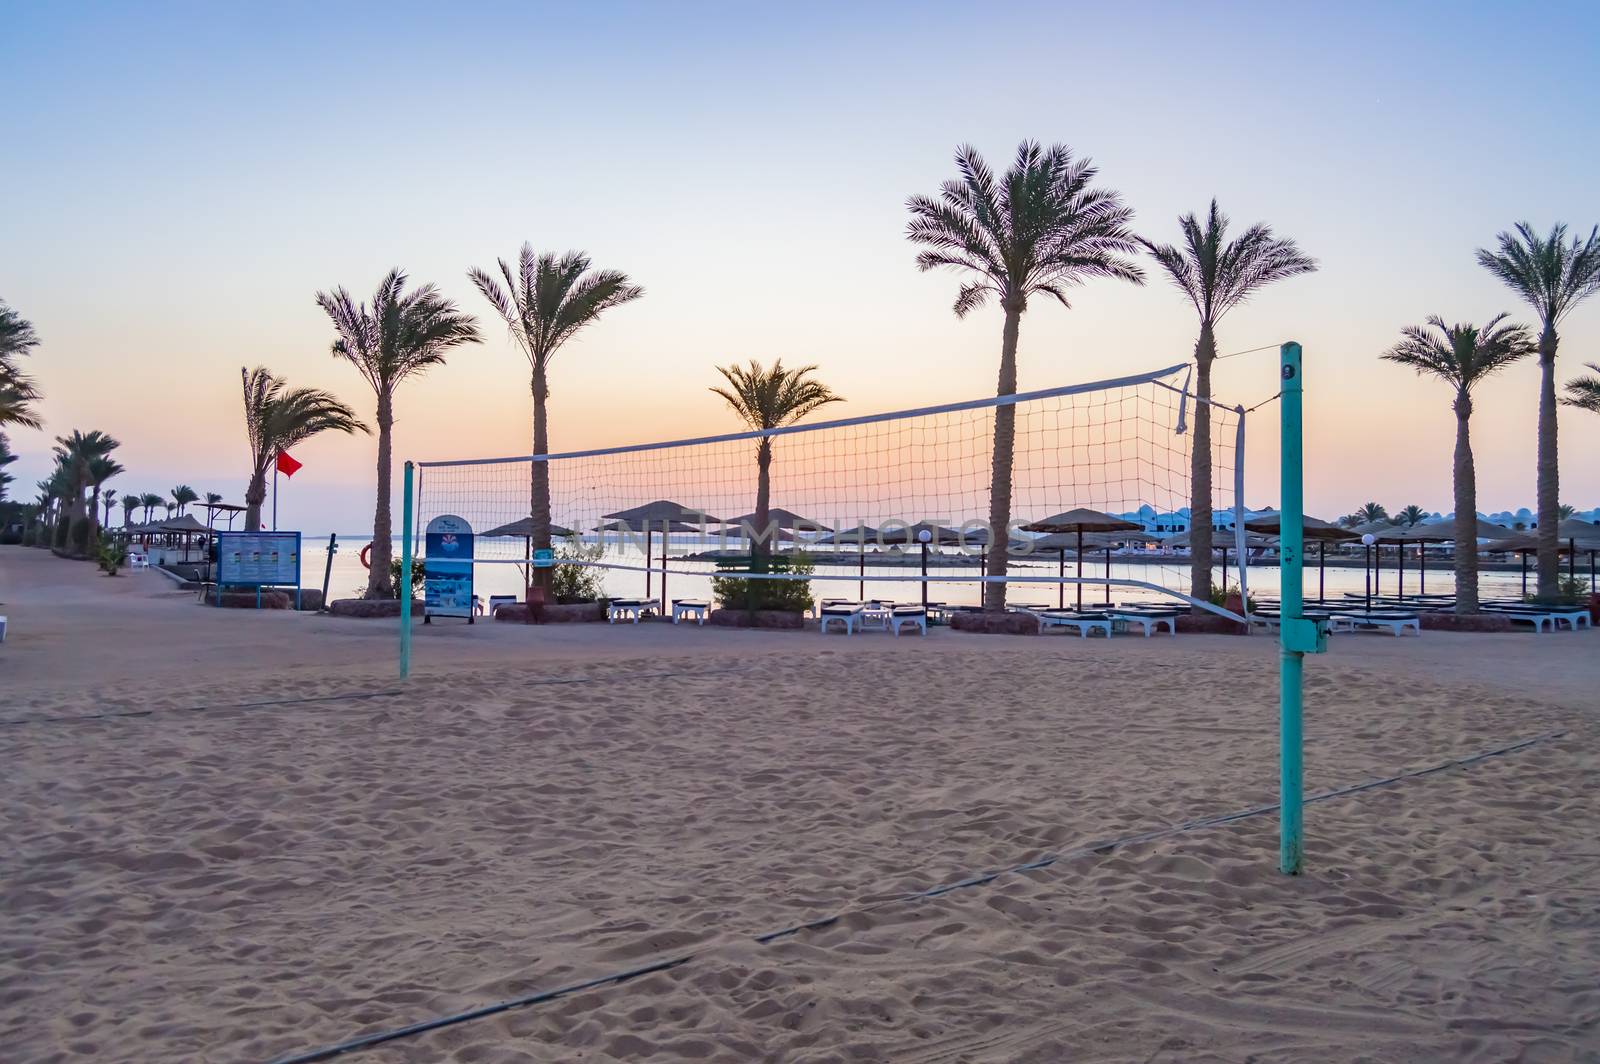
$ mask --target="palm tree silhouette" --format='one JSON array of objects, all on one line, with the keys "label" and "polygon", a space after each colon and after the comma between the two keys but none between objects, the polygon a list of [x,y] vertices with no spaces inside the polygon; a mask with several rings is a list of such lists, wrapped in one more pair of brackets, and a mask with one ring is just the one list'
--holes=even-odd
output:
[{"label": "palm tree silhouette", "polygon": [[433,285],[424,285],[408,293],[404,291],[407,278],[397,267],[381,280],[370,305],[356,302],[343,287],[315,295],[317,304],[328,314],[338,335],[331,348],[332,355],[350,362],[375,391],[378,435],[377,492],[367,598],[395,598],[391,574],[392,538],[391,495],[393,407],[394,394],[402,380],[443,363],[447,352],[461,344],[482,342],[473,318],[460,312],[453,302],[439,294]]},{"label": "palm tree silhouette", "polygon": [[1587,239],[1568,238],[1565,224],[1554,225],[1547,237],[1541,237],[1528,222],[1520,222],[1513,232],[1500,232],[1496,251],[1478,250],[1477,261],[1506,284],[1536,311],[1541,329],[1538,344],[1541,373],[1538,427],[1537,489],[1537,597],[1545,601],[1560,598],[1558,523],[1559,487],[1555,369],[1559,324],[1577,305],[1600,290],[1600,227],[1593,228]]},{"label": "palm tree silhouette", "polygon": [[1194,433],[1191,444],[1190,509],[1191,597],[1206,602],[1211,594],[1213,524],[1211,422],[1211,374],[1216,355],[1215,327],[1222,317],[1269,283],[1316,270],[1316,261],[1301,253],[1294,240],[1276,237],[1265,223],[1251,226],[1232,241],[1226,240],[1229,219],[1213,198],[1203,225],[1193,213],[1179,218],[1182,246],[1162,245],[1146,240],[1140,241],[1199,314],[1200,330],[1195,346],[1196,394]]},{"label": "palm tree silhouette", "polygon": [[1565,386],[1566,394],[1562,400],[1565,404],[1600,414],[1600,363],[1586,363],[1586,368],[1592,370],[1594,374],[1577,377],[1567,382]]},{"label": "palm tree silhouette", "polygon": [[1468,424],[1473,410],[1472,391],[1477,385],[1506,366],[1533,353],[1533,341],[1527,329],[1519,325],[1503,325],[1504,313],[1491,319],[1481,328],[1468,324],[1447,325],[1438,315],[1429,318],[1426,326],[1409,326],[1402,331],[1403,339],[1381,357],[1443,380],[1454,389],[1453,407],[1457,421],[1453,477],[1455,517],[1455,546],[1456,612],[1464,615],[1478,612],[1478,574],[1475,469]]},{"label": "palm tree silhouette", "polygon": [[[961,318],[994,297],[1004,310],[997,395],[1006,396],[1017,391],[1017,350],[1021,318],[1032,296],[1049,296],[1067,307],[1066,290],[1093,277],[1111,277],[1142,284],[1143,272],[1128,256],[1137,249],[1137,239],[1128,225],[1133,214],[1114,190],[1091,187],[1097,172],[1087,159],[1074,159],[1068,147],[1058,145],[1045,149],[1033,141],[1023,141],[1009,170],[998,179],[973,146],[959,146],[955,158],[959,178],[944,183],[938,197],[911,196],[907,238],[923,247],[915,260],[920,271],[948,267],[966,274],[952,309]],[[1010,527],[1016,407],[1006,404],[995,407],[990,500],[990,541],[1003,543]],[[984,601],[985,610],[1005,610],[1007,551],[997,550],[988,553]]]},{"label": "palm tree silhouette", "polygon": [[[252,459],[251,474],[245,495],[245,531],[258,531],[261,526],[261,510],[266,497],[266,476],[280,452],[324,431],[370,432],[350,408],[327,391],[308,388],[290,389],[284,381],[260,366],[253,369],[241,368],[245,422]],[[222,496],[209,492],[206,497],[208,505],[222,502]]]},{"label": "palm tree silhouette", "polygon": [[[716,367],[727,383],[728,387],[713,386],[710,390],[724,399],[740,418],[753,430],[768,430],[794,423],[822,406],[843,400],[825,385],[809,376],[818,368],[811,365],[786,370],[779,359],[768,369],[752,359],[747,366]],[[752,567],[753,571],[764,571],[771,553],[770,486],[770,469],[773,457],[773,438],[760,437],[756,451],[758,478],[751,542]]]}]

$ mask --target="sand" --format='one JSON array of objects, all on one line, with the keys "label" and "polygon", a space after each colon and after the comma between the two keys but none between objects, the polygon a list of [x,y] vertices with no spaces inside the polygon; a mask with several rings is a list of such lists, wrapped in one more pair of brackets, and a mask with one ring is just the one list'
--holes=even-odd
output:
[{"label": "sand", "polygon": [[[14,627],[0,654],[0,823],[7,841],[0,934],[0,1043],[5,1061],[269,1060],[354,1036],[679,957],[693,958],[670,970],[369,1049],[341,1060],[1435,1061],[1600,1060],[1600,761],[1594,754],[1600,639],[1593,633],[1341,637],[1307,668],[1307,783],[1317,792],[1536,738],[1525,750],[1309,806],[1306,876],[1276,874],[1276,818],[1267,815],[1083,854],[1093,845],[1275,800],[1276,647],[1264,638],[1005,638],[938,631],[926,640],[620,626],[436,625],[417,630],[418,673],[402,687],[393,677],[393,623],[203,609],[152,573],[110,580],[41,552],[0,547],[0,600]],[[1055,864],[931,898],[907,897],[962,878],[1066,852]],[[761,946],[754,935],[834,914],[838,921]]]}]

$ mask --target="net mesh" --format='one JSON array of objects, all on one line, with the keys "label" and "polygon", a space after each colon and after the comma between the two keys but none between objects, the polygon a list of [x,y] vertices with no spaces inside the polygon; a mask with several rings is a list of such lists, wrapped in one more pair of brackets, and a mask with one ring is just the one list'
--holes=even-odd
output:
[{"label": "net mesh", "polygon": [[[1141,376],[1016,396],[1011,514],[1010,596],[1051,604],[1079,597],[1054,585],[1084,583],[1086,600],[1145,598],[1188,591],[1188,560],[1154,544],[1154,536],[1187,530],[1196,403],[1186,392],[1184,366]],[[769,529],[776,552],[804,551],[820,596],[886,595],[914,599],[902,583],[922,580],[918,527],[929,526],[931,597],[952,604],[980,602],[983,561],[996,534],[988,531],[996,411],[1000,400],[989,400],[803,426],[771,435],[770,507],[784,512]],[[749,521],[731,524],[756,510],[760,434],[741,434],[549,456],[550,521],[575,535],[556,539],[558,558],[601,570],[610,597],[655,597],[670,576],[673,597],[710,597],[709,577],[731,558],[748,557]],[[484,533],[528,518],[532,508],[532,457],[419,463],[415,519],[418,536],[434,516],[462,517],[475,529],[480,592],[515,594],[525,584],[530,541],[518,531],[495,537]],[[1089,534],[1083,559],[1059,535],[1043,542],[1019,527],[1078,507],[1128,517],[1149,533]],[[1219,524],[1231,526],[1236,513],[1237,411],[1212,405],[1213,507]],[[617,523],[612,515],[657,502],[674,503],[676,517],[663,536],[662,520]]]}]

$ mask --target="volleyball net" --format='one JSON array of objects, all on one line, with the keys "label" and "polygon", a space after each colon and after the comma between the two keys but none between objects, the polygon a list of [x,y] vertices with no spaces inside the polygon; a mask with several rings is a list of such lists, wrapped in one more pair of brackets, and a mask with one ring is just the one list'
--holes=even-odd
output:
[{"label": "volleyball net", "polygon": [[[753,540],[783,564],[759,566],[758,579],[814,581],[818,597],[916,597],[904,583],[927,583],[933,599],[952,604],[978,603],[984,582],[1005,581],[1013,601],[1049,606],[1144,598],[1188,599],[1190,559],[1163,540],[1190,531],[1191,459],[1197,417],[1211,417],[1214,542],[1243,559],[1243,410],[1197,401],[1189,391],[1188,365],[1180,364],[1146,373],[970,401],[784,427],[545,455],[416,462],[415,555],[422,556],[422,534],[432,519],[449,514],[472,526],[481,585],[513,593],[527,581],[544,479],[557,566],[593,571],[607,597],[664,597],[669,577],[676,595],[706,597],[710,576],[749,569]],[[1013,409],[1010,516],[1006,529],[990,528],[997,411]],[[1027,528],[1076,509],[1111,516],[1126,526],[1035,531]],[[767,453],[768,519],[758,527],[756,515],[762,453]],[[1007,550],[1006,576],[984,575],[990,551]]]}]

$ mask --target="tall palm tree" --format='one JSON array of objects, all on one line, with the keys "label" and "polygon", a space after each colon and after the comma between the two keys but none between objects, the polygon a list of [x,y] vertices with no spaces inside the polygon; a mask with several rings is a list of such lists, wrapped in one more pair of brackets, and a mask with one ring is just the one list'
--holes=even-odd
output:
[{"label": "tall palm tree", "polygon": [[1586,367],[1594,372],[1590,375],[1580,376],[1568,381],[1565,386],[1566,394],[1561,401],[1567,405],[1587,410],[1596,413],[1600,413],[1600,363],[1585,363]]},{"label": "tall palm tree", "polygon": [[1353,512],[1352,516],[1357,517],[1355,524],[1360,524],[1389,519],[1388,511],[1382,504],[1374,501],[1369,501]]},{"label": "tall palm tree", "polygon": [[356,302],[343,287],[316,296],[317,303],[329,316],[338,335],[331,348],[332,354],[353,364],[375,392],[378,434],[377,493],[367,598],[395,598],[390,569],[392,550],[391,492],[393,407],[394,393],[403,379],[444,362],[446,352],[462,344],[482,342],[474,320],[429,284],[405,293],[406,276],[397,267],[381,280],[370,305]]},{"label": "tall palm tree", "polygon": [[[915,262],[922,272],[946,266],[966,274],[952,309],[961,318],[994,297],[1004,312],[997,394],[1003,396],[1017,392],[1017,352],[1021,318],[1032,296],[1048,296],[1067,306],[1066,290],[1093,277],[1112,277],[1142,284],[1142,270],[1127,257],[1137,249],[1137,238],[1129,226],[1132,214],[1116,191],[1092,187],[1097,171],[1087,159],[1074,159],[1068,148],[1023,141],[1009,170],[998,179],[973,146],[959,146],[955,158],[959,178],[944,183],[938,197],[911,196],[907,238],[922,247]],[[1010,526],[1016,407],[1006,404],[995,407],[990,500],[990,535],[1004,539]],[[1004,611],[1007,552],[989,551],[983,604],[990,611]]]},{"label": "tall palm tree", "polygon": [[1568,238],[1565,224],[1554,225],[1547,237],[1541,237],[1528,222],[1520,222],[1513,232],[1498,233],[1498,250],[1478,249],[1477,261],[1506,284],[1537,312],[1540,328],[1538,350],[1541,369],[1538,429],[1537,487],[1537,594],[1540,599],[1556,599],[1560,592],[1558,525],[1559,485],[1555,364],[1558,345],[1557,327],[1577,305],[1600,290],[1600,227],[1593,228],[1587,239]]},{"label": "tall palm tree", "polygon": [[1271,283],[1316,270],[1316,261],[1302,253],[1292,239],[1275,237],[1269,226],[1258,222],[1230,241],[1226,238],[1229,219],[1213,198],[1203,225],[1194,213],[1179,217],[1182,246],[1164,245],[1141,239],[1142,244],[1198,312],[1200,329],[1195,346],[1196,398],[1190,481],[1191,597],[1205,602],[1211,595],[1213,512],[1212,508],[1211,373],[1217,354],[1215,332],[1218,322],[1231,310]]},{"label": "tall palm tree", "polygon": [[[89,510],[90,521],[96,525],[95,532],[102,526],[99,503],[102,486],[106,481],[125,472],[124,466],[107,456],[97,456],[89,461],[87,468],[88,483],[92,489]],[[110,501],[108,496],[112,494],[108,489],[106,503],[107,521],[109,518]]]},{"label": "tall palm tree", "polygon": [[143,493],[140,498],[140,502],[145,511],[144,518],[144,523],[149,524],[153,519],[155,507],[162,506],[165,500],[161,495],[154,493]]},{"label": "tall palm tree", "polygon": [[1393,525],[1407,527],[1414,527],[1426,519],[1428,515],[1426,510],[1415,504],[1409,504],[1399,511],[1390,519]]},{"label": "tall palm tree", "polygon": [[103,528],[109,527],[111,512],[114,508],[118,493],[115,489],[105,488],[101,493],[101,501],[104,508],[104,515],[99,526]]},{"label": "tall palm tree", "polygon": [[124,512],[124,528],[130,527],[132,523],[132,515],[135,510],[139,509],[142,504],[142,496],[137,493],[124,493],[121,498],[120,503]]},{"label": "tall palm tree", "polygon": [[[591,261],[583,252],[570,251],[559,257],[551,253],[536,254],[530,243],[523,243],[515,270],[504,259],[496,260],[505,287],[489,272],[474,268],[467,275],[505,322],[530,364],[533,407],[533,454],[549,454],[547,410],[549,364],[561,346],[608,310],[641,297],[645,291],[619,270],[590,269]],[[544,550],[551,546],[550,523],[549,471],[547,462],[533,462],[530,477],[531,548]]]},{"label": "tall palm tree", "polygon": [[[794,423],[822,406],[843,400],[825,385],[809,376],[818,368],[811,365],[786,370],[779,359],[768,369],[752,359],[747,366],[716,367],[729,386],[713,386],[710,390],[719,395],[753,431],[770,430]],[[771,551],[770,504],[770,469],[773,457],[773,437],[764,436],[759,439],[756,453],[758,476],[751,543],[752,569],[763,572]]]},{"label": "tall palm tree", "polygon": [[[245,420],[252,464],[245,499],[246,508],[245,531],[258,531],[261,526],[261,510],[266,497],[266,477],[279,453],[325,431],[370,433],[369,428],[357,418],[353,410],[327,391],[308,388],[290,389],[284,380],[260,366],[253,369],[241,368]],[[208,506],[222,502],[222,495],[207,493]]]},{"label": "tall palm tree", "polygon": [[171,489],[171,498],[176,510],[176,514],[180,516],[186,512],[187,505],[198,500],[199,496],[191,486],[185,484],[181,484]]},{"label": "tall palm tree", "polygon": [[11,424],[38,429],[42,424],[33,406],[42,396],[32,379],[18,368],[17,358],[28,354],[40,343],[32,325],[0,300],[0,427]]},{"label": "tall palm tree", "polygon": [[87,433],[75,429],[69,436],[57,437],[54,452],[65,468],[69,479],[66,518],[72,520],[84,515],[85,502],[83,492],[91,481],[89,467],[94,459],[106,457],[120,445],[119,441],[96,429]]},{"label": "tall palm tree", "polygon": [[1519,325],[1503,325],[1504,313],[1491,319],[1481,328],[1468,324],[1447,325],[1438,315],[1429,318],[1426,326],[1409,326],[1402,330],[1403,339],[1381,357],[1441,379],[1454,389],[1453,407],[1457,420],[1453,475],[1455,519],[1456,613],[1470,614],[1478,611],[1478,574],[1475,473],[1469,426],[1473,405],[1472,391],[1478,384],[1510,364],[1531,354],[1535,346],[1527,329]]}]

